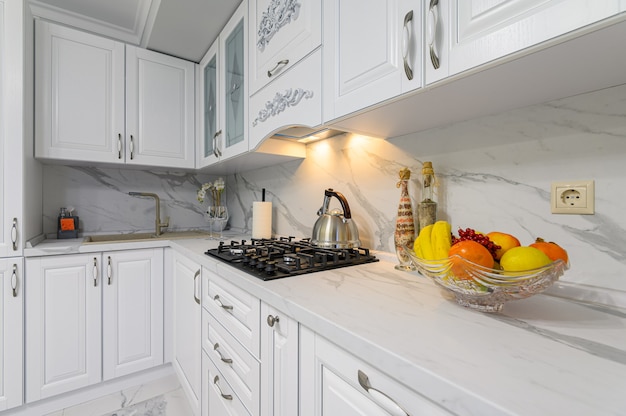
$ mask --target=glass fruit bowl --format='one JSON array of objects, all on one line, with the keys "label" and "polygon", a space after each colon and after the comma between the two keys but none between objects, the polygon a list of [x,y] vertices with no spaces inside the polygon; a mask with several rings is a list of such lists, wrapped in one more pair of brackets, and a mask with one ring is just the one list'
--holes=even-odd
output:
[{"label": "glass fruit bowl", "polygon": [[426,260],[416,256],[412,248],[404,247],[405,251],[420,273],[432,279],[434,283],[453,294],[457,303],[469,308],[485,312],[500,312],[505,301],[526,298],[546,290],[569,268],[569,264],[560,259],[540,268],[516,272],[512,272],[484,267],[457,255],[441,260]]}]

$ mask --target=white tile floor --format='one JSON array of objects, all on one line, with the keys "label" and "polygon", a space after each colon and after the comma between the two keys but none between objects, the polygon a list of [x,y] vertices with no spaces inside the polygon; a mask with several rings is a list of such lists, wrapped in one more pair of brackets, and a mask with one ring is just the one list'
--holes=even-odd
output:
[{"label": "white tile floor", "polygon": [[52,413],[45,416],[189,416],[193,414],[185,395],[175,375],[171,375],[147,384],[126,389],[119,392]]}]

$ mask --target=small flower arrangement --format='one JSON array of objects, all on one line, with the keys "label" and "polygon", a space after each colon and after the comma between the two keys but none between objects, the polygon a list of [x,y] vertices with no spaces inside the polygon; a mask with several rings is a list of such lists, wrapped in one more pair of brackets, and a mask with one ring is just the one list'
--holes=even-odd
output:
[{"label": "small flower arrangement", "polygon": [[221,197],[223,192],[225,188],[225,184],[224,180],[220,176],[215,182],[211,182],[205,183],[198,189],[197,194],[197,198],[200,203],[203,203],[209,192],[212,199],[213,205],[218,206],[222,205],[221,201]]}]

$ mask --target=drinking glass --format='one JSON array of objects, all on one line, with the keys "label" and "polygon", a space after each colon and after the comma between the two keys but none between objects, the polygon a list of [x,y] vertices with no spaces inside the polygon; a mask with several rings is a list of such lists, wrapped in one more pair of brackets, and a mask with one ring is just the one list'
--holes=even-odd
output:
[{"label": "drinking glass", "polygon": [[[223,231],[229,218],[228,210],[226,206],[209,206],[207,213],[210,226],[210,239],[216,239],[223,240]],[[213,234],[213,230],[214,228],[219,232],[219,236],[216,238]]]}]

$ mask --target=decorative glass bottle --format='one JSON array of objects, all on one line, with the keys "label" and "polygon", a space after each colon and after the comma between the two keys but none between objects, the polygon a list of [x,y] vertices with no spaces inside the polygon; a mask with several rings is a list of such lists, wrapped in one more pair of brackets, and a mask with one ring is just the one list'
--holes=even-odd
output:
[{"label": "decorative glass bottle", "polygon": [[401,188],[401,193],[398,207],[394,240],[395,248],[399,263],[394,267],[399,270],[410,271],[417,269],[412,264],[408,255],[404,252],[403,247],[412,247],[415,239],[415,227],[411,200],[408,191],[408,182],[411,173],[408,168],[403,168],[399,173],[400,180],[397,183],[397,188]]},{"label": "decorative glass bottle", "polygon": [[418,223],[419,231],[428,225],[436,223],[437,209],[437,203],[434,198],[435,176],[434,170],[432,166],[432,162],[427,161],[423,163],[422,174],[422,201],[418,205]]}]

